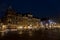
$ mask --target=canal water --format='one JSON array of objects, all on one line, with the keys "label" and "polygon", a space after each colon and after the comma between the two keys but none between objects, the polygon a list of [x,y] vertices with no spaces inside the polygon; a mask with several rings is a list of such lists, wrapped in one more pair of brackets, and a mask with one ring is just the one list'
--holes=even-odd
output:
[{"label": "canal water", "polygon": [[[19,34],[16,32],[9,32],[3,36],[0,36],[0,40],[60,40],[60,29],[53,29],[49,30],[47,29],[43,30],[44,29],[33,32],[31,36],[30,36],[28,32],[25,32],[21,34]],[[0,34],[1,34],[1,33],[0,32]]]}]

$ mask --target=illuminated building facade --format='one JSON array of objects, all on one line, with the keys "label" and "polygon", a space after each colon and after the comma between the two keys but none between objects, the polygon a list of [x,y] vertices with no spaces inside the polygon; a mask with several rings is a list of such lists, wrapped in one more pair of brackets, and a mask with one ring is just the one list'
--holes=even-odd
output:
[{"label": "illuminated building facade", "polygon": [[0,33],[1,31],[3,36],[4,35],[3,32],[7,32],[6,33],[9,31],[18,31],[20,35],[21,34],[23,33],[21,32],[27,31],[31,34],[29,35],[32,35],[32,31],[35,31],[40,29],[41,28],[48,28],[57,27],[57,24],[59,28],[60,26],[60,25],[55,23],[56,22],[54,22],[50,20],[49,19],[47,23],[46,21],[43,22],[39,19],[35,17],[32,17],[34,16],[30,13],[22,14],[24,13],[16,13],[16,11],[15,11],[11,8],[10,8],[8,9],[7,10],[4,17],[1,19],[0,20]]},{"label": "illuminated building facade", "polygon": [[[36,18],[33,17],[33,15],[31,13],[22,14],[22,13],[19,14],[17,13],[12,9],[11,8],[7,9],[7,11],[6,11],[5,16],[1,19],[0,26],[1,28],[0,28],[0,32],[1,32],[1,30],[4,30],[2,32],[4,31],[5,32],[5,31],[7,32],[9,29],[10,31],[20,31],[21,32],[21,31],[27,31],[27,30],[31,30],[29,32],[34,30],[38,30],[40,28],[40,19]],[[7,30],[7,31],[6,30]]]}]

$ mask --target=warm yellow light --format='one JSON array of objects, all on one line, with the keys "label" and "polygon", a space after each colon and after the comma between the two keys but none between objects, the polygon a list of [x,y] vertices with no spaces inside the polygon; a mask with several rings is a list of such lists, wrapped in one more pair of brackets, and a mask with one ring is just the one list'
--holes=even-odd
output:
[{"label": "warm yellow light", "polygon": [[51,26],[50,24],[49,28],[53,27]]},{"label": "warm yellow light", "polygon": [[23,26],[19,26],[18,29],[23,29]]},{"label": "warm yellow light", "polygon": [[2,25],[2,29],[5,29],[6,27],[6,25]]},{"label": "warm yellow light", "polygon": [[28,29],[32,29],[32,27],[30,26],[28,26]]},{"label": "warm yellow light", "polygon": [[24,29],[28,29],[25,25]]}]

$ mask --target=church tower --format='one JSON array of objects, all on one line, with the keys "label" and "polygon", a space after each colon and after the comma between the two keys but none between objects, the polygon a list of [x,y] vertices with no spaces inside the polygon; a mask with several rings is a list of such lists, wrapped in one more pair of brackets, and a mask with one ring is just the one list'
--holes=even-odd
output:
[{"label": "church tower", "polygon": [[[10,6],[9,6],[5,13],[5,15],[3,20],[5,24],[7,23],[7,24],[10,23],[12,24],[13,22],[12,21],[16,19],[16,11]],[[5,22],[6,22],[6,23],[5,23]]]},{"label": "church tower", "polygon": [[16,14],[16,12],[10,5],[9,7],[6,11],[5,15],[10,16],[11,16]]}]

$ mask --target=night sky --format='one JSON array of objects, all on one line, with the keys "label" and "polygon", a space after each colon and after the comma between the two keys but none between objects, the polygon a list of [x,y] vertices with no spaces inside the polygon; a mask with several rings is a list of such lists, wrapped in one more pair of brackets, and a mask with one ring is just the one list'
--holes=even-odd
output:
[{"label": "night sky", "polygon": [[9,6],[13,6],[11,7],[16,10],[18,12],[32,12],[34,16],[41,18],[42,17],[50,17],[51,16],[56,17],[60,15],[60,1],[58,0],[0,0],[0,16],[1,18],[4,14],[4,13]]}]

